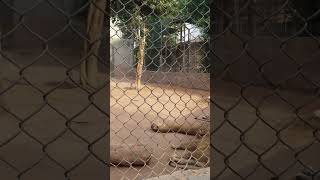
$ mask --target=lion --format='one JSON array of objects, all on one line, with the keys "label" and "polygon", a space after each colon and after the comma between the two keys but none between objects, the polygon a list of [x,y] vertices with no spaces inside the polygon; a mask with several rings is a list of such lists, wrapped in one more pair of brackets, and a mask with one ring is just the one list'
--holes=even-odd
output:
[{"label": "lion", "polygon": [[180,133],[193,136],[198,135],[204,136],[209,130],[210,123],[207,121],[208,117],[209,116],[204,116],[200,119],[198,118],[190,119],[192,118],[182,119],[176,119],[172,120],[172,119],[165,120],[161,122],[155,122],[151,124],[151,129],[156,132],[165,133],[173,132]]},{"label": "lion", "polygon": [[148,164],[149,164],[151,157],[152,151],[147,149],[144,145],[140,144],[134,144],[130,145],[122,144],[111,144],[110,147],[110,164],[113,166],[123,166],[127,167],[134,166],[144,166]]},{"label": "lion", "polygon": [[159,122],[151,124],[151,129],[156,132],[166,133],[173,132],[178,133],[182,133],[188,135],[196,136],[196,140],[189,142],[180,144],[179,146],[172,146],[173,149],[178,150],[183,150],[182,153],[175,152],[170,158],[169,166],[176,167],[186,169],[196,169],[201,168],[208,167],[210,162],[210,131],[209,133],[210,125],[209,116],[204,116],[201,118],[193,118],[173,120],[167,120],[160,123]]},{"label": "lion", "polygon": [[201,137],[197,137],[197,140],[191,142],[183,143],[178,146],[173,146],[171,147],[177,150],[184,150],[182,151],[184,152],[180,153],[175,152],[170,158],[169,166],[176,167],[184,169],[195,169],[208,167],[210,162],[210,137],[208,132],[207,134]]}]

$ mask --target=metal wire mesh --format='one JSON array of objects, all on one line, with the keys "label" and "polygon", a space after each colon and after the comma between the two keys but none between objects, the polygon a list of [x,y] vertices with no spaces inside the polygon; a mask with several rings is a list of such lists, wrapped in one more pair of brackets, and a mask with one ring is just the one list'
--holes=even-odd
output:
[{"label": "metal wire mesh", "polygon": [[237,0],[225,1],[215,0],[213,4],[213,36],[211,49],[213,53],[213,68],[212,89],[213,123],[214,128],[211,134],[212,143],[213,169],[212,179],[315,179],[319,178],[319,160],[318,156],[319,148],[319,118],[317,114],[319,106],[319,36],[319,4],[315,1],[283,0],[266,1],[260,0]]},{"label": "metal wire mesh", "polygon": [[[319,5],[318,1],[286,0],[233,0],[227,1],[217,0],[213,2],[213,19],[209,33],[209,0],[146,1],[132,0],[106,1],[100,0],[87,1],[18,0],[14,1],[0,0],[1,32],[1,85],[0,96],[2,100],[0,147],[1,179],[100,179],[105,176],[110,165],[111,179],[140,179],[171,173],[179,169],[208,167],[208,120],[209,72],[213,69],[211,104],[212,108],[211,148],[213,179],[284,179],[295,178],[316,179],[319,175],[319,113],[318,109],[319,101],[319,61]],[[105,154],[108,142],[112,154]],[[183,145],[196,147],[181,151]],[[209,59],[209,48],[213,53],[213,57]],[[208,46],[209,34],[213,35]],[[110,92],[110,101],[106,98]]]},{"label": "metal wire mesh", "polygon": [[[0,41],[2,45],[0,63],[1,61],[1,112],[0,163],[1,168],[0,175],[2,179],[105,179],[108,170],[107,147],[109,130],[107,122],[109,118],[108,105],[106,98],[108,74],[101,72],[106,69],[106,59],[102,59],[97,52],[92,50],[102,41],[106,41],[107,33],[103,32],[92,35],[90,28],[97,29],[103,26],[103,18],[99,25],[99,17],[93,24],[97,26],[87,23],[90,30],[86,30],[86,22],[83,14],[92,13],[101,17],[105,13],[106,1],[65,1],[11,1],[1,0],[1,34]],[[80,71],[80,66],[88,62],[99,64],[99,69],[95,73],[98,83],[94,84],[86,83],[86,71]],[[85,52],[83,49],[83,45],[78,44],[85,44]]]},{"label": "metal wire mesh", "polygon": [[[180,168],[186,169],[185,165],[190,162],[197,168],[208,166],[208,139],[201,138],[208,133],[209,122],[205,116],[209,114],[208,103],[209,89],[208,34],[209,7],[206,0],[178,1],[152,1],[126,0],[116,1],[94,0],[18,0],[14,1],[0,0],[1,32],[1,90],[0,95],[3,100],[1,104],[1,130],[0,141],[1,179],[104,179],[110,166],[111,174],[107,179],[141,179],[170,173]],[[172,154],[181,151],[176,148],[182,141],[187,146],[194,139],[199,139],[204,146],[196,152],[185,150],[186,157],[181,158]],[[110,154],[106,154],[108,144],[110,144]],[[180,159],[186,161],[179,166]],[[170,131],[177,133],[163,132]]]},{"label": "metal wire mesh", "polygon": [[[110,31],[111,73],[111,98],[110,102],[111,122],[111,148],[121,145],[126,147],[121,151],[122,155],[118,157],[111,164],[111,177],[117,179],[139,179],[153,177],[171,173],[180,169],[209,167],[209,139],[204,137],[209,131],[209,118],[203,116],[209,115],[208,99],[209,93],[209,74],[208,43],[209,11],[208,0],[176,0],[172,1],[164,0],[159,1],[119,0],[111,2],[111,27]],[[190,146],[202,139],[204,148],[188,149],[179,146]],[[180,157],[182,153],[185,157]]]}]

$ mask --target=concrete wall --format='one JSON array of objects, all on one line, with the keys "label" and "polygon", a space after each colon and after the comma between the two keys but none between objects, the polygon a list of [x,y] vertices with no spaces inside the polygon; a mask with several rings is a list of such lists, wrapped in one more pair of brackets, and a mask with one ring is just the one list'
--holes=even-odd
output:
[{"label": "concrete wall", "polygon": [[110,23],[110,52],[111,58],[110,56],[111,66],[111,71],[124,72],[126,72],[133,68],[134,63],[133,52],[133,40],[129,39],[124,39],[120,30],[116,25],[111,22]]},{"label": "concrete wall", "polygon": [[210,74],[208,73],[192,73],[172,72],[158,72],[146,71],[143,73],[142,80],[143,82],[154,83],[159,84],[179,86],[180,87],[194,89],[205,90],[209,91],[210,89]]},{"label": "concrete wall", "polygon": [[[208,91],[210,90],[210,74],[208,73],[191,73],[175,72],[171,72],[149,71],[145,70],[143,73],[142,78],[142,82],[145,83],[150,83],[166,85],[171,85],[186,88],[203,90]],[[134,80],[135,78],[135,71],[128,71],[123,73],[127,74],[126,75],[125,79],[124,78],[123,74],[119,72],[115,73],[115,77],[120,80],[127,80],[128,79]]]},{"label": "concrete wall", "polygon": [[[243,85],[251,84],[251,85],[271,87],[268,81],[272,82],[275,85],[281,84],[281,88],[285,89],[302,91],[303,92],[313,92],[318,87],[312,83],[320,84],[320,73],[319,69],[320,65],[320,53],[317,41],[307,37],[298,37],[290,40],[282,45],[280,40],[267,36],[264,37],[260,36],[249,42],[247,47],[248,53],[244,51],[244,44],[237,37],[225,35],[215,41],[215,54],[222,59],[216,58],[212,59],[215,77],[217,80],[223,76],[225,81],[235,81]],[[147,82],[179,85],[185,87],[204,89],[209,90],[209,74],[193,73],[185,73],[173,72],[169,73],[146,71],[143,75],[143,81]],[[127,75],[134,80],[134,71]],[[230,75],[223,75],[220,73],[229,73]],[[264,80],[263,73],[268,80]],[[118,74],[118,77],[123,78],[122,75]],[[229,64],[227,70],[224,68]]]}]

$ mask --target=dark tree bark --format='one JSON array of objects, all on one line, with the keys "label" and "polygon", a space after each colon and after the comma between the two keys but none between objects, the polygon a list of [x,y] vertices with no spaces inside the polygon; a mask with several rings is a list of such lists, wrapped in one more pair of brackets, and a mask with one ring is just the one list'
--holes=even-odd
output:
[{"label": "dark tree bark", "polygon": [[86,31],[88,35],[89,42],[85,40],[84,47],[84,57],[87,57],[85,61],[82,62],[81,67],[81,83],[84,87],[97,88],[98,84],[98,76],[97,78],[98,70],[98,62],[99,50],[101,42],[102,29],[103,27],[105,16],[104,12],[102,10],[106,10],[106,0],[93,0],[90,6],[87,19],[87,29]]}]

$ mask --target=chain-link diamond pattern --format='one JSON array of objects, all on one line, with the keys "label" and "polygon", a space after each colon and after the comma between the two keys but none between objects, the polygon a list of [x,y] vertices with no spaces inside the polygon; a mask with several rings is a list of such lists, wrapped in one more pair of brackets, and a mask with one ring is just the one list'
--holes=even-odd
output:
[{"label": "chain-link diamond pattern", "polygon": [[[195,153],[191,149],[184,150],[177,147],[181,144],[191,144],[195,139],[204,137],[203,134],[208,134],[209,123],[208,118],[203,116],[209,115],[208,99],[209,93],[208,31],[209,25],[209,11],[208,0],[176,0],[172,1],[164,0],[158,1],[150,0],[146,1],[134,0],[111,1],[111,27],[110,31],[111,73],[111,98],[110,102],[111,122],[111,145],[122,144],[132,151],[123,151],[122,162],[112,163],[111,172],[111,177],[117,179],[138,179],[149,178],[166,174],[170,174],[179,169],[202,168],[210,165],[196,158],[195,154],[201,152],[204,159],[209,159],[209,146],[205,149],[207,153],[199,151]],[[194,153],[190,157],[181,158],[179,154]],[[206,131],[202,132],[201,127],[205,123]],[[182,161],[188,161],[188,165]],[[136,160],[129,157],[134,156]],[[204,139],[208,143],[209,139]],[[141,161],[146,163],[137,163]]]},{"label": "chain-link diamond pattern", "polygon": [[[0,50],[1,74],[1,117],[0,160],[1,168],[0,173],[1,179],[56,179],[98,179],[105,178],[107,173],[109,164],[107,160],[107,147],[109,130],[108,125],[109,115],[106,97],[108,75],[102,72],[106,67],[106,59],[96,52],[91,50],[97,42],[106,41],[106,36],[104,31],[93,37],[90,30],[86,31],[86,23],[83,13],[94,12],[104,18],[106,13],[106,1],[97,0],[79,3],[75,1],[52,1],[48,0],[34,1],[14,1],[0,0],[1,34],[0,41],[2,45]],[[80,73],[80,66],[89,60],[99,64],[99,69],[95,74],[99,82],[94,87],[90,84],[86,85],[80,81],[80,74],[85,74],[85,72]],[[88,53],[84,53],[83,44],[86,44]]]},{"label": "chain-link diamond pattern", "polygon": [[[195,138],[207,143],[208,139],[201,139],[208,131],[208,116],[209,77],[208,44],[209,12],[208,2],[204,0],[147,1],[133,0],[108,1],[100,0],[20,0],[12,1],[0,0],[1,84],[0,96],[1,100],[0,171],[1,179],[101,179],[108,173],[110,165],[110,176],[106,179],[141,179],[170,173],[178,169],[187,169],[192,167],[183,167],[186,163],[180,165],[179,153],[192,154],[189,160],[185,157],[180,159],[193,162],[193,169],[208,165],[208,153],[183,151],[176,147],[180,144],[191,144]],[[204,155],[198,159],[192,157],[195,153]],[[110,143],[110,155],[106,152]],[[169,127],[161,129],[167,122]]]},{"label": "chain-link diamond pattern", "polygon": [[319,107],[319,37],[319,3],[315,1],[285,0],[274,0],[270,1],[258,0],[235,0],[225,1],[215,0],[213,4],[213,45],[211,49],[213,53],[213,87],[212,91],[213,121],[214,127],[211,134],[213,163],[212,179],[319,179],[319,174],[319,118],[317,114]]}]

